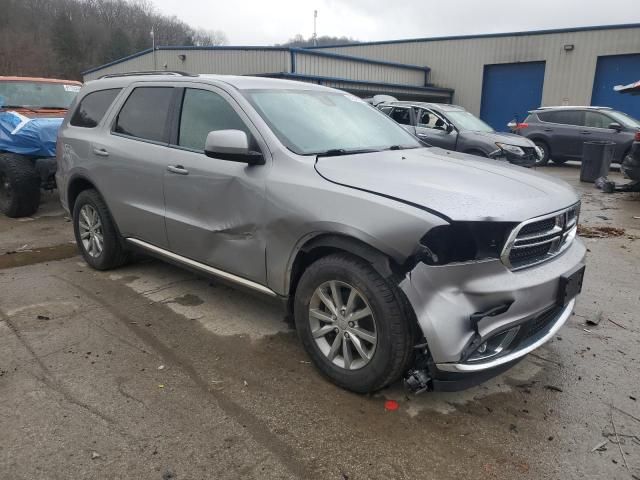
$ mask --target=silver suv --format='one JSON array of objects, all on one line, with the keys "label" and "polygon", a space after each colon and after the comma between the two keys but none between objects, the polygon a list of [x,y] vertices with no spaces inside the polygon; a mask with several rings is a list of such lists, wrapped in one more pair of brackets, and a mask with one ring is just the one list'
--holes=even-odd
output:
[{"label": "silver suv", "polygon": [[312,84],[264,78],[165,73],[112,76],[85,84],[59,131],[57,179],[64,207],[71,212],[77,243],[87,263],[100,271],[126,263],[129,251],[139,249],[166,260],[281,300],[292,317],[303,345],[319,371],[340,386],[356,392],[376,391],[403,376],[410,390],[456,390],[496,375],[551,338],[570,316],[583,279],[585,248],[575,237],[579,208],[578,195],[563,182],[515,166],[436,148],[425,148],[399,125],[358,98],[341,91]]}]

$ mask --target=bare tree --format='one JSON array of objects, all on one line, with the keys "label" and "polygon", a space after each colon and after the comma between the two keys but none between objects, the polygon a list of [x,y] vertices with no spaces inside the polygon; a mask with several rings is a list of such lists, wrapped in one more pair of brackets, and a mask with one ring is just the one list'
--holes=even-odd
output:
[{"label": "bare tree", "polygon": [[212,46],[226,44],[226,35],[220,31],[196,30],[174,16],[161,15],[149,0],[1,0],[2,5],[0,17],[0,75],[56,76],[70,78],[80,78],[80,72],[90,67],[102,64],[151,47],[150,31],[152,27],[156,33],[156,44],[177,46],[188,45]]}]

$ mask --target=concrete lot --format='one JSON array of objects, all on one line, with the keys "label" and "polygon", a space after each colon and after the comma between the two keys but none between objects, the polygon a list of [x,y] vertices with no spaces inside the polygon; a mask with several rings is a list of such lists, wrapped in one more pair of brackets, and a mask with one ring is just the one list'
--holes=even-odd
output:
[{"label": "concrete lot", "polygon": [[[317,375],[276,305],[165,264],[145,259],[113,272],[93,272],[76,256],[71,228],[54,195],[48,195],[40,213],[32,219],[0,221],[0,479],[133,478],[137,479],[304,478],[339,479],[433,478],[640,479],[640,327],[638,320],[640,269],[640,218],[639,194],[606,195],[577,181],[577,166],[541,168],[546,173],[567,179],[583,193],[582,225],[624,227],[624,236],[584,240],[590,248],[585,286],[574,315],[553,341],[529,356],[514,369],[484,385],[460,393],[407,396],[399,384],[369,398],[340,390]],[[398,400],[399,411],[384,411],[386,399]],[[598,325],[586,325],[586,320],[601,318]]]}]

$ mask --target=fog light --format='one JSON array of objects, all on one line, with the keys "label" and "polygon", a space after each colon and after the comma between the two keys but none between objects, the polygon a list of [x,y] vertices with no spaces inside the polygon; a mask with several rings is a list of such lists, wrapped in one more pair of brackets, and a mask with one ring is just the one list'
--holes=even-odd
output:
[{"label": "fog light", "polygon": [[507,330],[492,337],[482,344],[469,356],[468,361],[481,361],[498,355],[508,349],[520,330],[519,326]]}]

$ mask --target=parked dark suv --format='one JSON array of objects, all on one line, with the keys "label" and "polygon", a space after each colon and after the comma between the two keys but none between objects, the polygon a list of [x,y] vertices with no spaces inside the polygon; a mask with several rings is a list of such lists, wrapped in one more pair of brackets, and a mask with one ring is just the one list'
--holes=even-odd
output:
[{"label": "parked dark suv", "polygon": [[581,160],[582,155],[583,143],[589,141],[614,141],[616,145],[613,162],[621,163],[629,151],[635,134],[640,128],[640,121],[626,114],[607,107],[543,107],[529,112],[528,118],[515,126],[516,132],[530,139],[542,150],[543,154],[537,165],[544,165],[551,159],[554,163],[561,164],[569,160]]}]

